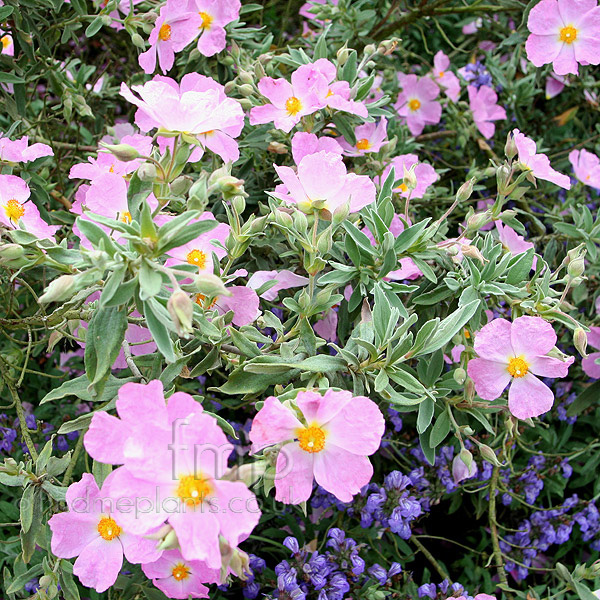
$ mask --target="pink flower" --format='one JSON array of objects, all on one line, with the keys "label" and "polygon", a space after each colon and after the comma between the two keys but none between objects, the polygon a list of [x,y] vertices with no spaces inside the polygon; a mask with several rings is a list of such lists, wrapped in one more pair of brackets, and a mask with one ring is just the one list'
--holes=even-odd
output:
[{"label": "pink flower", "polygon": [[536,154],[536,142],[527,137],[517,129],[513,129],[513,136],[518,152],[518,159],[522,167],[532,172],[533,176],[540,179],[549,181],[565,189],[570,189],[571,186],[569,177],[556,171],[551,168],[549,158],[544,154]]},{"label": "pink flower", "polygon": [[402,180],[405,168],[408,172],[412,166],[416,164],[414,171],[415,176],[417,180],[417,186],[413,191],[409,190],[406,184],[402,183],[393,190],[405,198],[409,196],[413,199],[423,198],[429,186],[439,179],[439,176],[433,167],[427,163],[419,162],[418,156],[414,154],[405,154],[392,159],[391,163],[385,168],[380,179],[381,185],[385,181],[391,169],[394,168],[394,173],[396,180]]},{"label": "pink flower", "polygon": [[48,225],[41,217],[37,206],[29,199],[31,192],[26,182],[17,176],[0,174],[0,224],[10,229],[18,229],[22,226],[27,231],[41,239],[52,237],[60,227]]},{"label": "pink flower", "polygon": [[296,398],[298,414],[274,397],[268,397],[254,419],[250,433],[253,453],[280,443],[284,444],[277,458],[275,485],[277,500],[290,504],[296,504],[307,500],[311,495],[314,479],[325,489],[344,502],[350,502],[355,494],[370,481],[374,469],[367,457],[376,452],[379,447],[385,426],[383,416],[377,405],[370,399],[362,396],[354,397],[347,391],[335,391],[328,389],[324,396],[313,391],[299,392]]},{"label": "pink flower", "polygon": [[[596,379],[600,379],[600,364],[596,364],[596,360],[600,359],[600,352],[589,353],[588,357],[582,360],[582,370],[590,377]],[[587,340],[589,345],[594,348],[600,350],[600,327],[592,326],[587,334]]]},{"label": "pink flower", "polygon": [[51,147],[45,144],[39,143],[35,143],[29,146],[28,136],[24,136],[16,140],[11,140],[6,137],[0,137],[0,161],[7,162],[30,162],[42,157],[49,156],[53,156],[53,151]]},{"label": "pink flower", "polygon": [[359,176],[353,173],[347,173],[341,155],[328,152],[321,151],[311,155],[304,156],[298,166],[297,175],[291,167],[275,165],[275,169],[287,190],[287,194],[276,192],[271,193],[284,201],[298,205],[299,210],[310,212],[314,209],[325,209],[332,213],[338,208],[349,203],[350,212],[356,212],[375,201],[376,194],[375,185],[367,176]]},{"label": "pink flower", "polygon": [[318,5],[330,4],[334,6],[338,5],[339,0],[309,0],[302,5],[299,11],[299,14],[307,19],[313,20],[316,23],[322,25],[324,22],[318,19],[316,19],[314,13],[311,12],[311,9]]},{"label": "pink flower", "polygon": [[600,8],[595,0],[542,0],[530,10],[527,24],[530,34],[526,42],[527,58],[538,68],[551,62],[557,75],[578,74],[578,63],[598,65],[600,61]]},{"label": "pink flower", "polygon": [[553,98],[560,94],[564,88],[567,83],[566,78],[555,74],[552,74],[546,78],[545,91],[545,95],[548,100]]},{"label": "pink flower", "polygon": [[186,393],[174,393],[165,404],[161,381],[155,380],[146,385],[128,383],[120,388],[116,405],[120,420],[102,412],[95,413],[83,443],[91,457],[106,463],[125,465],[113,471],[108,489],[110,498],[120,506],[127,506],[131,509],[120,514],[124,529],[138,535],[146,534],[167,521],[175,531],[184,559],[204,561],[212,570],[221,568],[220,535],[233,547],[246,539],[257,523],[260,516],[255,497],[242,482],[221,480],[227,469],[227,460],[232,448],[214,417],[204,413],[200,404]]},{"label": "pink flower", "polygon": [[257,271],[252,274],[248,281],[248,287],[256,290],[269,281],[276,281],[275,285],[271,287],[260,295],[268,301],[274,301],[277,297],[279,291],[296,287],[302,287],[308,284],[309,281],[307,277],[298,275],[288,270],[279,271],[274,270],[270,271]]},{"label": "pink flower", "polygon": [[180,551],[176,549],[166,551],[155,562],[142,564],[142,569],[145,575],[152,580],[153,584],[166,595],[171,598],[186,600],[190,597],[195,598],[209,598],[209,588],[203,583],[220,583],[220,570],[208,568],[204,562],[184,559]]},{"label": "pink flower", "polygon": [[474,121],[478,129],[486,139],[493,137],[495,130],[495,124],[492,122],[506,118],[506,114],[505,109],[497,104],[497,94],[490,86],[482,86],[478,89],[474,86],[468,85],[468,91],[469,101]]},{"label": "pink flower", "polygon": [[[227,250],[223,247],[230,231],[230,225],[223,223],[218,223],[213,229],[182,245],[172,249],[167,253],[171,258],[167,259],[165,265],[170,266],[182,263],[192,265],[197,267],[199,273],[213,273],[214,268],[213,261],[213,252],[219,260],[227,256]],[[192,220],[190,224],[200,221],[208,220],[215,221],[214,216],[209,212],[204,212],[199,218]]]},{"label": "pink flower", "polygon": [[366,123],[355,128],[356,145],[352,146],[342,138],[340,144],[344,150],[344,154],[348,156],[361,156],[367,153],[378,152],[387,141],[387,119],[381,118],[379,122]]},{"label": "pink flower", "polygon": [[333,63],[326,59],[319,59],[313,64],[323,75],[329,85],[325,96],[322,100],[322,104],[321,109],[327,106],[333,109],[346,112],[367,118],[368,114],[366,106],[362,103],[351,100],[351,90],[350,85],[346,80],[336,81],[337,69]]},{"label": "pink flower", "polygon": [[238,19],[241,6],[240,0],[190,0],[189,8],[198,13],[202,20],[200,27],[200,37],[197,45],[199,52],[205,56],[212,56],[226,47],[226,32],[224,28],[226,25]]},{"label": "pink flower", "polygon": [[428,77],[418,78],[415,74],[403,76],[401,82],[402,90],[394,106],[400,116],[404,118],[412,135],[417,135],[421,134],[425,126],[438,123],[441,117],[442,105],[435,101],[440,91],[438,85]]},{"label": "pink flower", "polygon": [[471,458],[470,467],[464,462],[462,456],[464,452],[469,452],[463,449],[464,450],[455,456],[452,462],[452,474],[455,485],[466,479],[472,478],[477,474],[478,470],[476,462]]},{"label": "pink flower", "polygon": [[594,154],[584,149],[580,150],[574,150],[570,152],[569,159],[573,167],[577,179],[583,183],[592,187],[600,190],[600,158]]},{"label": "pink flower", "polygon": [[333,342],[337,342],[337,329],[338,321],[337,310],[331,308],[323,314],[313,326],[314,331],[321,337],[327,341]]},{"label": "pink flower", "polygon": [[460,95],[460,83],[458,78],[453,72],[448,70],[450,63],[449,57],[439,50],[434,57],[433,77],[436,82],[445,92],[446,96],[456,103]]},{"label": "pink flower", "polygon": [[1,29],[0,32],[0,40],[0,54],[3,54],[7,56],[14,56],[14,45],[12,36],[9,34],[5,34]]},{"label": "pink flower", "polygon": [[324,101],[329,89],[328,81],[316,64],[301,65],[291,76],[291,83],[282,78],[274,79],[270,77],[263,77],[258,84],[258,90],[272,103],[254,107],[250,111],[250,124],[255,125],[273,122],[278,129],[288,132],[298,123],[303,116],[312,114],[324,106]]},{"label": "pink flower", "polygon": [[239,156],[238,146],[233,138],[239,136],[244,124],[244,115],[241,105],[235,100],[227,97],[222,86],[210,78],[196,73],[189,73],[183,77],[180,84],[170,78],[157,75],[149,82],[132,88],[139,96],[135,95],[125,83],[121,83],[121,95],[138,107],[135,117],[135,122],[144,133],[155,128],[172,132],[183,133],[196,137],[203,147],[207,147],[226,161],[235,161]]},{"label": "pink flower", "polygon": [[550,410],[554,399],[552,391],[535,376],[554,378],[566,376],[570,365],[575,361],[571,356],[565,361],[547,355],[555,346],[557,338],[552,326],[540,317],[522,316],[511,322],[502,318],[495,319],[486,325],[475,335],[474,348],[479,357],[468,361],[468,374],[474,382],[476,390],[480,397],[486,400],[494,400],[502,394],[507,385],[511,383],[508,399],[509,410],[516,418],[523,419],[538,416]]},{"label": "pink flower", "polygon": [[[73,566],[73,572],[84,586],[93,588],[98,592],[104,592],[115,582],[123,563],[123,554],[131,564],[156,560],[162,552],[156,549],[156,542],[131,533],[125,530],[119,512],[111,512],[112,505],[106,495],[101,493],[92,475],[85,472],[80,481],[70,485],[66,493],[68,511],[53,515],[48,522],[52,533],[51,547],[54,555],[66,559],[78,557]],[[111,474],[104,483],[103,489],[110,486]]]},{"label": "pink flower", "polygon": [[150,49],[140,55],[138,60],[140,65],[147,74],[153,73],[156,67],[157,55],[160,68],[165,74],[173,67],[175,54],[182,50],[196,38],[204,21],[202,16],[195,10],[191,10],[187,3],[180,0],[168,0],[166,4],[161,7],[159,16],[149,37]]},{"label": "pink flower", "polygon": [[479,18],[466,24],[462,28],[462,34],[468,35],[476,33],[479,28],[481,28],[483,22],[481,18]]},{"label": "pink flower", "polygon": [[[518,235],[515,230],[499,221],[494,221],[498,232],[499,239],[503,246],[514,256],[521,254],[534,247],[534,244],[525,240],[523,236]],[[535,268],[537,262],[537,258],[535,255],[532,264],[532,268]]]},{"label": "pink flower", "polygon": [[295,163],[298,165],[304,156],[323,151],[342,154],[343,150],[341,146],[335,138],[326,136],[318,137],[314,134],[303,132],[296,132],[292,138],[292,155]]},{"label": "pink flower", "polygon": [[231,294],[228,296],[220,295],[210,301],[201,294],[196,294],[196,303],[206,310],[216,309],[219,314],[224,314],[232,310],[233,314],[232,323],[239,327],[250,324],[260,316],[261,312],[259,308],[260,300],[254,289],[248,286],[228,286],[227,291]]}]

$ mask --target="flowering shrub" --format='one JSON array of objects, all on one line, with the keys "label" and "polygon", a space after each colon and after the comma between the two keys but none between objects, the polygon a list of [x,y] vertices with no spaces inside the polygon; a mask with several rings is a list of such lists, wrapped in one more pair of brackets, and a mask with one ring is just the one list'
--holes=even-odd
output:
[{"label": "flowering shrub", "polygon": [[403,1],[326,0],[241,2],[237,0],[2,0],[0,9],[0,296],[0,562],[2,597],[12,599],[228,598],[310,600],[429,598],[433,600],[595,599],[600,583],[599,439],[600,345],[600,143],[599,112],[600,10],[597,0]]}]

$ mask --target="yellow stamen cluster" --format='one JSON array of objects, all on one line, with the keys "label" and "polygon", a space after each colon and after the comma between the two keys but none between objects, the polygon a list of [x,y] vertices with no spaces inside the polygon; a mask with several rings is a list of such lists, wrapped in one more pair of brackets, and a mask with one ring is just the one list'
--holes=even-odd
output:
[{"label": "yellow stamen cluster", "polygon": [[195,295],[195,301],[198,305],[207,310],[208,310],[212,309],[215,305],[218,299],[218,297],[213,298],[209,304],[205,306],[207,297],[203,294],[199,293]]},{"label": "yellow stamen cluster", "polygon": [[131,223],[132,219],[132,215],[129,211],[125,211],[119,215],[121,221],[128,224]]},{"label": "yellow stamen cluster", "polygon": [[356,146],[357,150],[368,150],[371,146],[371,145],[368,139],[364,138],[361,139],[356,142]]},{"label": "yellow stamen cluster", "polygon": [[285,104],[286,109],[288,113],[288,115],[293,116],[297,114],[302,109],[302,105],[299,99],[294,96],[288,98]]},{"label": "yellow stamen cluster", "polygon": [[25,209],[23,205],[19,201],[15,199],[9,199],[4,208],[5,213],[8,218],[15,223],[25,214]]},{"label": "yellow stamen cluster", "polygon": [[198,249],[194,249],[187,254],[186,259],[188,264],[197,266],[200,269],[204,269],[206,266],[207,258],[206,254],[202,251]]},{"label": "yellow stamen cluster", "polygon": [[209,30],[214,19],[215,18],[211,15],[205,12],[199,12],[199,16],[200,15],[202,19],[202,23],[200,27],[200,29],[205,30]]},{"label": "yellow stamen cluster", "polygon": [[310,453],[316,453],[322,451],[325,445],[325,432],[319,427],[315,425],[299,429],[298,429],[296,433],[299,443],[301,449]]},{"label": "yellow stamen cluster", "polygon": [[166,41],[170,40],[171,36],[171,27],[169,24],[165,23],[160,27],[158,36],[161,41]]},{"label": "yellow stamen cluster", "polygon": [[211,486],[205,478],[192,475],[187,475],[180,478],[177,490],[177,496],[185,502],[189,506],[194,506],[199,504],[207,498],[213,491]]},{"label": "yellow stamen cluster", "polygon": [[529,366],[522,356],[516,357],[510,359],[508,364],[507,369],[511,376],[517,378],[521,378],[525,376],[528,372]]},{"label": "yellow stamen cluster", "polygon": [[190,571],[188,567],[183,563],[178,563],[172,570],[172,574],[173,578],[177,581],[181,581],[186,579],[190,576]]},{"label": "yellow stamen cluster", "polygon": [[103,539],[107,541],[111,541],[117,537],[121,534],[121,528],[112,518],[108,517],[103,517],[99,522],[97,528],[98,532]]},{"label": "yellow stamen cluster", "polygon": [[9,47],[11,43],[11,39],[9,35],[6,35],[1,38],[0,39],[0,40],[2,44],[2,49],[5,49]]},{"label": "yellow stamen cluster", "polygon": [[560,40],[568,44],[571,44],[577,39],[578,31],[575,27],[570,25],[563,27],[560,31]]},{"label": "yellow stamen cluster", "polygon": [[414,98],[409,101],[408,104],[409,109],[414,112],[420,109],[421,105],[421,103],[418,99]]}]

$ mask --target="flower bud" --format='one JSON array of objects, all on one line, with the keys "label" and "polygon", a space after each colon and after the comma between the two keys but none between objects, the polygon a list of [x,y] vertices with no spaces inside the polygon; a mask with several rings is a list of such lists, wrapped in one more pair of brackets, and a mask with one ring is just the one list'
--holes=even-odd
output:
[{"label": "flower bud", "polygon": [[347,47],[344,46],[338,50],[336,55],[337,61],[338,66],[342,66],[346,63],[349,56],[350,52]]},{"label": "flower bud", "polygon": [[496,175],[497,181],[498,191],[506,195],[507,190],[506,189],[512,173],[512,169],[505,163],[499,167],[496,171]]},{"label": "flower bud", "polygon": [[459,202],[463,202],[467,200],[471,197],[473,190],[473,186],[475,181],[474,177],[461,185],[456,194],[456,198]]},{"label": "flower bud", "polygon": [[249,99],[247,98],[243,98],[239,100],[238,101],[240,105],[241,105],[242,109],[246,111],[250,110],[253,106],[253,102]]},{"label": "flower bud", "polygon": [[467,231],[472,232],[478,231],[482,227],[486,225],[491,222],[491,211],[487,210],[482,213],[476,213],[470,216],[467,222]]},{"label": "flower bud", "polygon": [[254,79],[253,75],[249,72],[248,71],[240,70],[240,71],[237,78],[243,84],[253,84],[254,80]]},{"label": "flower bud", "polygon": [[25,255],[25,251],[23,247],[19,244],[8,243],[0,246],[0,263],[5,261],[9,261],[21,258]]},{"label": "flower bud", "polygon": [[134,46],[141,49],[141,50],[145,50],[146,48],[146,44],[144,40],[140,34],[136,33],[135,33],[131,35],[131,40]]},{"label": "flower bud", "polygon": [[377,49],[378,54],[386,56],[390,55],[396,48],[398,44],[396,40],[383,40],[379,45]]},{"label": "flower bud", "polygon": [[181,197],[185,195],[189,190],[192,184],[192,182],[190,178],[183,176],[178,176],[170,185],[170,190],[173,195]]},{"label": "flower bud", "polygon": [[586,332],[579,326],[574,333],[574,343],[575,347],[580,354],[583,358],[587,358],[587,352],[586,354],[587,345],[588,341]]},{"label": "flower bud", "polygon": [[271,141],[273,142],[270,142],[267,148],[268,151],[277,154],[287,154],[288,152],[288,147],[285,145],[279,142]]},{"label": "flower bud", "polygon": [[570,277],[580,277],[584,273],[585,267],[585,262],[583,256],[579,256],[574,259],[570,261],[567,267],[567,271]]},{"label": "flower bud", "polygon": [[453,375],[454,380],[460,385],[464,384],[467,374],[464,368],[458,368],[454,370]]},{"label": "flower bud", "polygon": [[293,227],[293,220],[291,215],[287,211],[280,209],[276,209],[274,213],[275,222],[280,225],[289,228]]},{"label": "flower bud", "polygon": [[167,550],[177,548],[179,547],[179,542],[175,530],[171,530],[163,539],[157,546],[157,550]]},{"label": "flower bud", "polygon": [[479,444],[479,450],[482,458],[493,465],[498,467],[503,466],[499,461],[495,453],[492,448],[484,444]]},{"label": "flower bud", "polygon": [[178,335],[184,338],[188,338],[193,330],[192,326],[193,320],[193,304],[189,296],[180,289],[173,292],[167,303],[167,308],[175,326]]},{"label": "flower bud", "polygon": [[376,52],[376,48],[374,44],[369,44],[364,47],[364,55],[372,55]]},{"label": "flower bud", "polygon": [[332,222],[334,226],[339,225],[342,221],[346,220],[350,212],[350,206],[348,202],[342,204],[335,209],[332,218]]},{"label": "flower bud", "polygon": [[114,145],[101,142],[100,146],[108,150],[119,160],[123,162],[128,162],[136,159],[140,157],[140,154],[138,150],[130,145],[126,144],[118,144]]},{"label": "flower bud", "polygon": [[518,151],[513,135],[509,132],[505,146],[504,150],[505,154],[509,160],[512,160],[516,155]]},{"label": "flower bud", "polygon": [[51,282],[47,287],[45,292],[39,299],[39,304],[46,304],[70,298],[77,288],[76,280],[74,276],[70,275],[62,275]]},{"label": "flower bud", "polygon": [[244,211],[246,207],[246,203],[244,197],[239,195],[238,196],[234,196],[231,201],[231,204],[233,208],[238,215],[241,215]]},{"label": "flower bud", "polygon": [[224,87],[224,91],[226,95],[229,95],[236,89],[237,85],[234,81],[230,81],[226,83]]},{"label": "flower bud", "polygon": [[474,461],[471,452],[463,447],[459,454],[453,459],[452,468],[452,473],[454,481],[457,484],[462,481],[476,475],[478,470],[477,464]]},{"label": "flower bud", "polygon": [[461,244],[461,248],[463,255],[478,260],[483,264],[486,262],[488,262],[477,247],[470,244]]},{"label": "flower bud", "polygon": [[222,280],[214,274],[208,273],[199,274],[195,279],[195,289],[200,293],[208,297],[229,296],[232,294],[226,289]]},{"label": "flower bud", "polygon": [[157,170],[155,166],[151,163],[144,163],[138,168],[137,173],[141,181],[146,182],[154,181],[157,176]]},{"label": "flower bud", "polygon": [[43,575],[39,580],[39,585],[42,589],[46,589],[53,583],[54,579],[51,575]]},{"label": "flower bud", "polygon": [[413,165],[408,171],[405,165],[403,165],[403,182],[406,187],[410,190],[414,190],[417,186],[417,178],[414,171],[416,165]]},{"label": "flower bud", "polygon": [[254,88],[252,85],[248,84],[243,84],[239,86],[238,87],[238,91],[242,96],[246,98],[251,96],[254,92]]}]

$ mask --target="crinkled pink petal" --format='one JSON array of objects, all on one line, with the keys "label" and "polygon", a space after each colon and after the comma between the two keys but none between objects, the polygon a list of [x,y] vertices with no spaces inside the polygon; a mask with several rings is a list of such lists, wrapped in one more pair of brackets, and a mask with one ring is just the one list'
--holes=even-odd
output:
[{"label": "crinkled pink petal", "polygon": [[510,381],[511,376],[507,369],[507,362],[498,362],[481,358],[473,358],[468,363],[467,372],[469,376],[473,381],[478,395],[485,400],[494,400],[500,396]]},{"label": "crinkled pink petal", "polygon": [[313,467],[315,454],[307,452],[301,449],[298,443],[290,443],[283,446],[277,458],[276,469],[275,488],[276,492],[275,499],[286,504],[298,504],[309,499],[313,488]]},{"label": "crinkled pink petal", "polygon": [[531,357],[546,355],[556,344],[557,338],[552,325],[540,317],[522,316],[513,321],[511,329],[511,342],[515,357],[523,355],[528,362]]},{"label": "crinkled pink petal", "polygon": [[516,417],[520,419],[533,418],[549,411],[552,407],[554,401],[554,397],[552,391],[545,384],[532,374],[528,373],[524,377],[513,379],[509,392],[508,401],[508,405],[511,413]]},{"label": "crinkled pink petal", "polygon": [[98,535],[97,539],[86,546],[79,555],[73,566],[73,574],[77,576],[84,586],[95,589],[99,594],[105,591],[115,582],[123,564],[123,550],[118,537],[108,542]]},{"label": "crinkled pink petal", "polygon": [[574,363],[574,356],[564,361],[558,358],[547,356],[537,356],[528,360],[529,370],[535,375],[553,378],[561,378],[567,376],[569,367]]},{"label": "crinkled pink petal", "polygon": [[256,453],[264,448],[275,444],[294,439],[296,434],[296,430],[303,427],[302,423],[300,422],[289,408],[284,406],[277,398],[271,396],[266,398],[263,405],[254,418],[250,432],[249,437],[252,443],[252,452]]},{"label": "crinkled pink petal", "polygon": [[480,331],[475,334],[474,349],[480,357],[490,360],[507,364],[509,357],[513,355],[511,341],[511,322],[505,319],[495,319],[484,326]]}]

